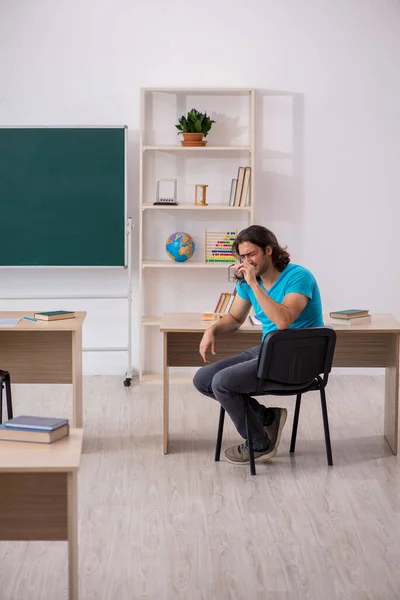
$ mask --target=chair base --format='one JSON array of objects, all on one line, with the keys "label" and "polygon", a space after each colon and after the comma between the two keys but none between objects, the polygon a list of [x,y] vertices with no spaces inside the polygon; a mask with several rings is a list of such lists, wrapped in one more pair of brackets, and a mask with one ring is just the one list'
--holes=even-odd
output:
[{"label": "chair base", "polygon": [[[327,409],[325,391],[324,387],[319,387],[324,430],[326,451],[328,466],[333,466],[333,462],[330,435]],[[252,435],[248,425],[248,415],[249,405],[247,399],[244,406],[247,437],[249,447],[250,461],[250,475],[256,475],[253,445],[252,442]],[[298,424],[300,411],[302,394],[297,394],[292,432],[291,436],[290,453],[294,453],[296,444]],[[225,414],[225,409],[221,406],[220,411],[215,457],[215,461],[219,461],[221,449]]]}]

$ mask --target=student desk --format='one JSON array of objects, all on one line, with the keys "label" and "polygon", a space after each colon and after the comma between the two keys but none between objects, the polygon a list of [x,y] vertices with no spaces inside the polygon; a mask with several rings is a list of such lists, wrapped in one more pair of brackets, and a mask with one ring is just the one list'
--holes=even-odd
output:
[{"label": "student desk", "polygon": [[77,312],[75,318],[53,321],[31,321],[23,319],[23,316],[33,317],[33,312],[12,311],[0,312],[0,318],[22,318],[15,327],[0,327],[0,369],[10,371],[11,383],[41,383],[72,384],[73,409],[72,414],[72,427],[83,428],[82,383],[82,325],[87,312]]},{"label": "student desk", "polygon": [[[397,455],[398,437],[399,366],[399,346],[400,324],[391,314],[377,314],[372,316],[371,322],[363,325],[338,325],[326,317],[325,324],[333,327],[337,334],[337,339],[333,363],[333,367],[385,367],[385,377],[384,435],[393,453]],[[164,335],[163,390],[163,444],[164,454],[168,454],[169,380],[169,367],[198,367],[204,364],[199,352],[199,346],[203,332],[215,322],[202,321],[199,314],[189,313],[185,314],[164,314],[159,328]],[[252,325],[248,318],[236,333],[217,336],[216,356],[209,355],[210,361],[218,360],[238,353],[261,343],[261,327]]]},{"label": "student desk", "polygon": [[0,541],[29,541],[33,540],[50,541],[63,540],[68,541],[69,600],[78,600],[78,526],[77,503],[77,480],[82,448],[82,429],[70,429],[69,436],[52,444],[31,443],[0,441]]}]

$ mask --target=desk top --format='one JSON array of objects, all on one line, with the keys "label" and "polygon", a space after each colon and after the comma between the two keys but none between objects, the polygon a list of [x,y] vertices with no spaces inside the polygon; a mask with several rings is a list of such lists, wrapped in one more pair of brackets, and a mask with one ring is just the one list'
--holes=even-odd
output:
[{"label": "desk top", "polygon": [[3,331],[40,331],[44,330],[51,331],[75,331],[80,329],[86,316],[87,312],[76,312],[74,318],[51,321],[30,321],[23,318],[24,316],[33,317],[35,312],[41,312],[38,310],[36,311],[0,311],[0,318],[22,318],[15,327],[0,327],[0,333]]},{"label": "desk top", "polygon": [[[365,332],[369,333],[386,332],[400,332],[400,323],[390,314],[373,314],[369,323],[358,325],[342,325],[332,321],[328,315],[324,315],[324,321],[326,325],[330,326],[336,331],[355,332],[360,333]],[[203,332],[217,321],[202,321],[199,313],[167,313],[163,315],[160,326],[161,332]],[[252,325],[248,317],[236,333],[259,333],[261,337],[261,326]]]},{"label": "desk top", "polygon": [[9,441],[0,441],[0,473],[9,472],[69,472],[78,470],[80,462],[82,447],[83,429],[70,429],[69,436],[51,444],[33,443]]}]

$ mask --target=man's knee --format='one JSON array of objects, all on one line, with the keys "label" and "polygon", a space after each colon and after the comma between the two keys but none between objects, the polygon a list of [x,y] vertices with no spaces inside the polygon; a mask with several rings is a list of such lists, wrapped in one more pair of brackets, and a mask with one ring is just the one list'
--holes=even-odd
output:
[{"label": "man's knee", "polygon": [[219,393],[223,393],[229,391],[229,376],[224,369],[214,375],[211,383],[212,393],[217,397]]},{"label": "man's knee", "polygon": [[193,378],[193,383],[195,387],[199,392],[204,394],[208,394],[212,393],[211,385],[212,381],[212,375],[207,368],[207,366],[200,368],[196,373]]}]

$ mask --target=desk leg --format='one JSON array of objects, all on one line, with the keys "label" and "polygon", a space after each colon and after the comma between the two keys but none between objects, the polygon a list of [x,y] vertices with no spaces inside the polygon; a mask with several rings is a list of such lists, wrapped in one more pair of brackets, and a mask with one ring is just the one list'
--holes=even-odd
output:
[{"label": "desk leg", "polygon": [[82,364],[82,329],[78,331],[72,331],[72,375],[73,397],[73,417],[72,422],[74,428],[83,428],[83,401],[82,397],[83,393]]},{"label": "desk leg", "polygon": [[168,440],[169,418],[169,378],[168,355],[167,357],[168,347],[167,343],[168,341],[168,333],[164,331],[164,348],[163,371],[163,448],[164,454],[168,454]]},{"label": "desk leg", "polygon": [[389,350],[388,355],[388,364],[385,369],[385,397],[384,420],[384,434],[387,441],[392,450],[393,454],[397,454],[398,444],[398,415],[399,393],[399,334],[390,334]]},{"label": "desk leg", "polygon": [[67,513],[68,523],[67,527],[68,531],[68,553],[69,591],[68,600],[78,600],[78,525],[77,502],[77,471],[68,473],[68,508]]}]

